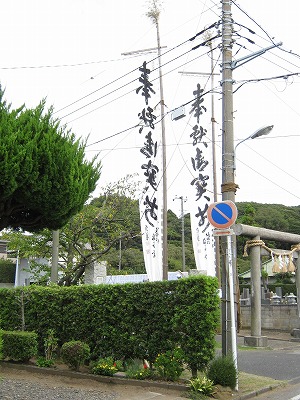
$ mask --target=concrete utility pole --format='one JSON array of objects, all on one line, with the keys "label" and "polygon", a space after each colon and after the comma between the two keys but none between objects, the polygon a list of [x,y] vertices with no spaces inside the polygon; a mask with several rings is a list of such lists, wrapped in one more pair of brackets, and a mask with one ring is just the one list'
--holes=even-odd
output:
[{"label": "concrete utility pole", "polygon": [[[211,118],[212,140],[212,151],[213,173],[213,184],[214,202],[217,202],[218,199],[217,186],[216,151],[215,127],[216,122],[215,118],[214,95],[214,64],[213,55],[212,40],[209,43],[211,54]],[[215,257],[216,263],[216,277],[218,278],[219,286],[221,282],[220,265],[220,253],[219,246],[220,244],[219,239],[216,235],[215,239],[216,253]]]},{"label": "concrete utility pole", "polygon": [[[235,203],[235,195],[237,187],[234,181],[235,176],[234,163],[234,147],[233,124],[233,93],[232,88],[233,84],[232,73],[232,48],[233,44],[232,35],[232,25],[231,4],[231,0],[222,0],[222,95],[222,183],[221,188],[223,201],[230,200]],[[235,318],[235,315],[231,315],[230,311],[227,268],[224,258],[227,251],[227,243],[224,237],[222,241],[222,291],[222,354],[225,355],[232,353],[232,339],[228,322],[231,318]],[[233,289],[236,298],[236,239],[234,235],[232,237],[232,257],[233,279],[234,284]]]}]

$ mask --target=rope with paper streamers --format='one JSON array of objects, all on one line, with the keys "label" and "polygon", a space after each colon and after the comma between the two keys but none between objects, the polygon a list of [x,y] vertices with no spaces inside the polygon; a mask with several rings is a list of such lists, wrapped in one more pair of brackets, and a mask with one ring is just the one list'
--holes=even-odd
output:
[{"label": "rope with paper streamers", "polygon": [[291,251],[285,251],[280,253],[273,250],[266,246],[262,240],[248,240],[244,246],[244,250],[243,257],[248,256],[248,249],[255,246],[259,246],[270,252],[272,260],[274,263],[272,270],[272,272],[276,273],[285,272],[295,272],[295,266],[292,259],[293,253],[296,251],[300,251],[300,244],[294,245],[291,247]]}]

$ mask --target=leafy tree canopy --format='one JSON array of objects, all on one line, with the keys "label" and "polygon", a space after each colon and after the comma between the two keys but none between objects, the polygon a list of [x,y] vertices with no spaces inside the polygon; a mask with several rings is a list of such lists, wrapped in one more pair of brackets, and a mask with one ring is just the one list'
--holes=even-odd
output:
[{"label": "leafy tree canopy", "polygon": [[11,109],[4,99],[4,91],[0,88],[0,231],[6,227],[19,228],[33,232],[44,228],[57,229],[65,225],[70,218],[81,210],[89,195],[95,188],[100,175],[100,164],[94,159],[90,162],[85,161],[85,144],[75,138],[74,134],[67,130],[65,126],[61,126],[58,119],[53,118],[53,107],[45,112],[45,99],[34,109],[26,109],[24,105],[18,109]]},{"label": "leafy tree canopy", "polygon": [[[106,260],[108,252],[118,246],[121,239],[123,245],[130,242],[133,247],[141,246],[140,223],[137,200],[129,197],[131,190],[130,175],[114,185],[110,185],[102,190],[100,197],[92,200],[91,204],[86,204],[80,212],[70,218],[67,224],[59,232],[59,255],[61,271],[59,284],[68,286],[76,284],[80,281],[88,265],[99,260]],[[31,235],[26,235],[22,232],[7,231],[2,233],[2,238],[9,240],[9,249],[19,249],[19,257],[44,257],[50,259],[52,251],[52,231],[45,229]]]}]

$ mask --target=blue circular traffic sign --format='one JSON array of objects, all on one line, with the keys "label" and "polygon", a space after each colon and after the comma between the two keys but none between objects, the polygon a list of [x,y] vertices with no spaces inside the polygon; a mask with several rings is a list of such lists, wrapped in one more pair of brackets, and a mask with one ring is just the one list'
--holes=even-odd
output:
[{"label": "blue circular traffic sign", "polygon": [[209,221],[214,227],[219,228],[227,228],[231,226],[235,223],[237,216],[237,210],[236,205],[231,201],[229,200],[227,201],[212,203],[209,207],[207,211],[207,216]]}]

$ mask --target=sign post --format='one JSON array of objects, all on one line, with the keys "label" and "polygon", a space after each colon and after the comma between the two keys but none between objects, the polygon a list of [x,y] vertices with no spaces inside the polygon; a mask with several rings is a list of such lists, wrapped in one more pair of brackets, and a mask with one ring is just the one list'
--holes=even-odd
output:
[{"label": "sign post", "polygon": [[[212,203],[207,210],[208,221],[216,228],[214,231],[214,235],[220,236],[222,235],[227,237],[227,243],[226,262],[228,277],[229,291],[230,303],[231,325],[232,354],[236,371],[238,371],[237,358],[237,336],[235,320],[234,293],[233,267],[232,256],[232,249],[231,236],[235,233],[230,227],[235,223],[237,215],[237,210],[236,206],[231,200],[227,201]],[[235,390],[238,390],[238,379],[237,381]]]}]

